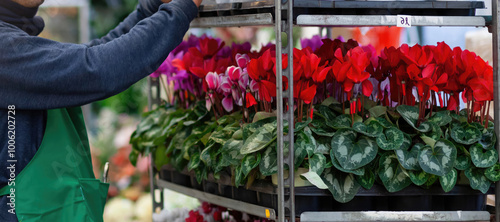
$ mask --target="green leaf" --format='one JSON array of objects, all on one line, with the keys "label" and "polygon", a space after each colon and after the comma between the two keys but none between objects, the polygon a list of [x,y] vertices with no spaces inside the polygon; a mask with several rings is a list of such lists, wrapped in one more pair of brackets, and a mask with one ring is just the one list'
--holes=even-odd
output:
[{"label": "green leaf", "polygon": [[161,135],[166,135],[167,137],[175,135],[180,128],[186,127],[181,123],[188,117],[189,113],[186,113],[185,110],[178,110],[167,117],[167,118],[162,125],[163,126]]},{"label": "green leaf", "polygon": [[272,123],[276,121],[278,119],[275,117],[269,117],[247,125],[243,127],[243,140],[245,141],[260,128],[265,124]]},{"label": "green leaf", "polygon": [[408,150],[412,144],[412,140],[411,136],[405,133],[402,134],[404,134],[404,138],[403,143],[399,149],[402,150]]},{"label": "green leaf", "polygon": [[375,181],[375,175],[371,169],[366,169],[365,172],[365,174],[360,176],[361,175],[355,175],[355,178],[358,183],[365,189],[370,190],[373,185]]},{"label": "green leaf", "polygon": [[343,129],[336,132],[332,140],[332,151],[335,157],[339,162],[343,169],[350,170],[354,170],[362,167],[371,162],[375,158],[377,154],[378,148],[374,139],[369,137],[364,136],[360,136],[356,142],[356,132],[348,129]]},{"label": "green leaf", "polygon": [[269,146],[264,152],[260,163],[259,166],[260,171],[263,176],[270,176],[277,173],[278,172],[277,159],[277,155],[276,148],[272,146]]},{"label": "green leaf", "polygon": [[363,95],[361,96],[361,100],[358,100],[362,102],[364,108],[368,110],[376,106],[377,106],[377,102],[372,101],[372,100],[368,98],[370,97],[367,97]]},{"label": "green leaf", "polygon": [[437,141],[435,139],[425,136],[421,136],[422,141],[427,145],[433,147],[434,147],[434,146]]},{"label": "green leaf", "polygon": [[370,137],[376,137],[380,136],[383,132],[383,128],[382,125],[375,120],[373,121],[371,121],[366,124],[361,122],[357,122],[353,124],[353,128],[352,129],[359,133],[363,134]]},{"label": "green leaf", "polygon": [[490,180],[494,182],[496,182],[500,180],[500,163],[496,163],[496,164],[485,170],[485,176]]},{"label": "green leaf", "polygon": [[384,130],[384,133],[378,136],[376,139],[377,144],[381,149],[386,150],[395,150],[400,149],[403,144],[405,137],[402,131],[395,127],[391,127]]},{"label": "green leaf", "polygon": [[[308,153],[306,149],[302,146],[294,145],[294,165],[295,169],[299,168],[302,164],[304,160],[308,155]],[[297,142],[296,140],[295,142]]]},{"label": "green leaf", "polygon": [[451,137],[457,142],[462,144],[469,145],[477,142],[482,138],[482,134],[480,130],[473,126],[468,124],[469,123],[464,123],[459,126],[456,126],[452,128],[451,133]]},{"label": "green leaf", "polygon": [[324,182],[327,186],[329,190],[332,194],[335,200],[341,203],[346,203],[353,199],[359,190],[361,186],[357,182],[352,174],[348,174],[335,170],[331,170],[331,168],[324,172],[321,176]]},{"label": "green leaf", "polygon": [[273,113],[261,111],[262,112],[258,112],[255,114],[252,122],[254,123],[261,120],[272,117],[276,117],[276,113]]},{"label": "green leaf", "polygon": [[485,176],[485,169],[484,169],[472,167],[464,171],[466,176],[469,180],[470,181],[470,185],[473,189],[478,190],[485,194],[489,189],[491,185],[491,181]]},{"label": "green leaf", "polygon": [[428,174],[430,175],[429,179],[421,186],[427,189],[428,189],[440,178],[437,176],[432,174]]},{"label": "green leaf", "polygon": [[201,120],[204,117],[208,114],[208,110],[206,108],[205,102],[203,101],[198,101],[194,107],[193,112],[198,118],[197,121]]},{"label": "green leaf", "polygon": [[457,155],[457,151],[455,147],[451,142],[447,140],[441,139],[435,143],[434,147],[426,146],[421,149],[418,160],[420,166],[425,172],[433,174],[439,176],[443,176],[449,173],[453,169],[456,159]]},{"label": "green leaf", "polygon": [[398,159],[403,168],[407,169],[408,170],[421,170],[421,168],[418,162],[418,155],[420,151],[424,146],[424,145],[420,143],[416,143],[410,150],[396,150],[395,152]]},{"label": "green leaf", "polygon": [[220,144],[215,144],[211,146],[208,146],[204,149],[202,151],[200,155],[201,162],[202,160],[206,166],[210,167],[214,167],[216,166],[218,162],[217,157],[219,147],[220,149]]},{"label": "green leaf", "polygon": [[444,176],[439,177],[439,179],[441,186],[445,192],[448,192],[452,190],[455,185],[457,181],[458,175],[457,171],[454,169],[452,169],[449,173]]},{"label": "green leaf", "polygon": [[185,168],[188,162],[188,160],[184,159],[183,154],[184,151],[177,149],[176,149],[172,152],[171,159],[171,164],[176,170],[181,171]]},{"label": "green leaf", "polygon": [[235,131],[233,135],[232,134],[232,139],[238,140],[242,140],[243,138],[243,131],[244,130],[240,129],[236,131]]},{"label": "green leaf", "polygon": [[158,123],[158,120],[162,112],[164,112],[164,110],[159,109],[151,112],[144,118],[141,121],[137,126],[136,130],[135,132],[139,135],[143,133],[148,131],[151,128]]},{"label": "green leaf", "polygon": [[311,131],[309,127],[305,127],[303,130],[297,133],[297,138],[295,141],[295,145],[297,148],[295,149],[303,149],[307,152],[307,156],[310,157],[314,154],[314,151],[317,147],[315,138],[312,135]]},{"label": "green leaf", "polygon": [[244,176],[241,169],[242,168],[241,165],[239,165],[234,168],[234,181],[235,181],[234,185],[237,187],[241,185],[243,181],[244,177]]},{"label": "green leaf", "polygon": [[129,159],[132,165],[135,166],[136,166],[137,161],[139,154],[140,153],[135,150],[132,150],[129,155]]},{"label": "green leaf", "polygon": [[316,107],[318,111],[326,120],[325,122],[329,122],[334,121],[334,120],[336,116],[334,112],[327,106],[323,105],[319,105]]},{"label": "green leaf", "polygon": [[297,122],[295,125],[294,132],[298,132],[300,131],[307,126],[312,122],[312,119],[308,118],[307,119],[305,122]]},{"label": "green leaf", "polygon": [[195,171],[195,176],[198,183],[201,184],[204,179],[207,179],[208,175],[208,171],[207,167],[197,167],[199,168],[195,168],[194,173]]},{"label": "green leaf", "polygon": [[470,155],[469,153],[462,144],[460,144],[454,143],[457,149],[457,158],[455,162],[455,168],[459,170],[465,170],[472,166]]},{"label": "green leaf", "polygon": [[255,152],[265,148],[270,144],[277,138],[273,136],[273,133],[270,127],[271,127],[275,126],[272,124],[264,124],[262,127],[258,128],[258,130],[247,138],[247,139],[244,143],[241,149],[241,154],[247,154]]},{"label": "green leaf", "polygon": [[411,180],[415,185],[420,186],[426,183],[430,177],[432,175],[425,172],[426,171],[419,170],[417,171],[408,171],[409,175],[409,176]]},{"label": "green leaf", "polygon": [[318,153],[327,154],[327,156],[330,152],[331,148],[331,138],[327,137],[317,137],[316,139],[316,143],[317,145],[315,151],[314,149],[314,153]]},{"label": "green leaf", "polygon": [[498,162],[498,150],[494,149],[485,150],[481,144],[476,143],[469,148],[472,162],[476,167],[483,168],[487,168],[492,166],[496,163]]},{"label": "green leaf", "polygon": [[493,149],[497,139],[496,140],[496,135],[494,129],[484,129],[482,133],[482,137],[481,138],[478,142],[486,149]]},{"label": "green leaf", "polygon": [[207,125],[203,124],[203,125],[194,126],[192,130],[190,135],[185,139],[182,145],[182,149],[185,150],[185,151],[194,146],[202,139],[202,137],[208,133],[213,131],[216,126],[215,122],[214,124]]},{"label": "green leaf", "polygon": [[449,111],[441,111],[437,112],[434,112],[432,116],[428,119],[428,121],[434,123],[439,126],[439,127],[448,125],[452,120],[452,118]]},{"label": "green leaf", "polygon": [[394,124],[393,124],[384,117],[379,117],[375,119],[385,128],[389,128],[394,126]]},{"label": "green leaf", "polygon": [[325,99],[321,104],[321,105],[328,106],[332,104],[341,104],[333,97],[329,97]]},{"label": "green leaf", "polygon": [[200,152],[197,151],[190,155],[190,159],[187,168],[190,171],[195,169],[199,166],[201,161],[200,156]]},{"label": "green leaf", "polygon": [[245,156],[242,161],[241,166],[241,172],[245,178],[248,174],[249,174],[251,170],[258,166],[261,160],[261,154],[259,153],[255,153],[257,154],[250,154]]},{"label": "green leaf", "polygon": [[213,132],[210,132],[204,135],[203,136],[200,140],[200,142],[202,142],[204,146],[205,144],[205,147],[208,143],[208,141],[212,133]]},{"label": "green leaf", "polygon": [[319,175],[316,173],[318,172],[310,171],[309,172],[301,174],[301,176],[305,177],[310,183],[314,185],[320,189],[328,189],[328,187],[323,181]]},{"label": "green leaf", "polygon": [[429,132],[423,133],[426,136],[435,140],[439,140],[443,135],[443,133],[440,127],[436,124],[432,122],[429,122],[430,126],[431,126],[431,130]]},{"label": "green leaf", "polygon": [[309,171],[311,171],[315,172],[319,175],[322,173],[325,167],[327,159],[323,154],[316,153],[311,157],[309,159]]},{"label": "green leaf", "polygon": [[455,168],[459,170],[465,170],[471,167],[471,160],[470,156],[462,155],[458,155],[455,164]]},{"label": "green leaf", "polygon": [[335,129],[344,129],[351,128],[351,116],[347,114],[345,114],[337,116],[333,122],[327,122],[327,125]]},{"label": "green leaf", "polygon": [[369,112],[371,117],[379,117],[385,115],[387,112],[387,107],[385,106],[375,106],[371,108],[370,107]]},{"label": "green leaf", "polygon": [[461,110],[459,114],[454,113],[456,112],[451,112],[450,115],[452,118],[453,119],[454,119],[460,122],[467,122],[467,112],[464,108],[463,110]]},{"label": "green leaf", "polygon": [[380,157],[379,164],[378,174],[381,180],[386,188],[389,192],[396,192],[401,190],[408,186],[412,183],[411,179],[408,177],[408,173],[406,171],[399,163],[395,154],[391,152],[387,152]]},{"label": "green leaf", "polygon": [[187,126],[179,125],[177,132],[177,134],[175,134],[170,142],[170,144],[168,145],[166,153],[169,153],[173,151],[171,150],[177,149],[181,149],[183,148],[183,144],[186,139],[191,133],[193,127],[191,126]]},{"label": "green leaf", "polygon": [[335,157],[332,150],[330,154],[331,160],[331,162],[336,169],[346,173],[351,173],[357,175],[364,175],[365,173],[365,168],[361,168],[353,170],[347,170],[342,167],[341,166],[338,161]]},{"label": "green leaf", "polygon": [[236,131],[240,129],[239,127],[233,127],[229,125],[220,130],[215,132],[213,132],[209,138],[209,140],[213,140],[215,142],[220,144],[224,144],[227,140],[229,140]]},{"label": "green leaf", "polygon": [[242,159],[243,159],[244,155],[240,153],[241,146],[243,145],[243,141],[241,140],[230,139],[222,146],[221,150],[221,154],[222,160],[220,160],[227,163],[230,165],[236,165],[240,164]]},{"label": "green leaf", "polygon": [[403,119],[411,126],[415,129],[421,132],[427,132],[431,130],[431,125],[427,122],[422,122],[417,128],[417,123],[419,116],[418,108],[413,106],[401,105],[399,105],[396,109]]},{"label": "green leaf", "polygon": [[325,120],[315,119],[311,122],[312,127],[309,129],[317,135],[322,136],[332,137],[335,133],[335,131],[331,128],[327,126]]},{"label": "green leaf", "polygon": [[161,135],[161,128],[159,127],[153,127],[148,131],[144,133],[144,138],[146,138],[150,141],[154,141],[153,142],[154,145],[159,145],[164,143],[166,137]]}]

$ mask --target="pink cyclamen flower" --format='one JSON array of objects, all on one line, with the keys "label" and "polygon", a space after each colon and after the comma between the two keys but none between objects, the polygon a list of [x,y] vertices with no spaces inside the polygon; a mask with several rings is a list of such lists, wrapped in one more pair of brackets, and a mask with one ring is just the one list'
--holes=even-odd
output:
[{"label": "pink cyclamen flower", "polygon": [[239,67],[231,66],[229,67],[228,67],[226,71],[226,75],[228,76],[231,81],[236,82],[238,81],[242,73],[242,69]]},{"label": "pink cyclamen flower", "polygon": [[213,98],[214,100],[214,93],[216,93],[219,88],[220,81],[219,77],[220,78],[218,74],[214,72],[210,72],[205,76],[205,80],[207,84],[208,90],[206,98],[206,107],[209,112],[211,108],[213,103],[214,103]]},{"label": "pink cyclamen flower", "polygon": [[[221,77],[221,83],[220,87],[222,91],[228,94],[231,94],[234,101],[238,106],[243,106],[243,95],[248,85],[248,74],[239,67],[231,66],[226,69],[225,76]],[[226,104],[229,105],[229,100],[226,100]]]},{"label": "pink cyclamen flower", "polygon": [[222,101],[223,108],[228,112],[231,112],[232,111],[234,107],[233,106],[233,98],[229,95],[225,97]]},{"label": "pink cyclamen flower", "polygon": [[216,91],[219,87],[219,75],[217,73],[213,72],[208,72],[206,76],[205,75],[205,80],[207,83],[208,88],[213,91]]},{"label": "pink cyclamen flower", "polygon": [[238,67],[242,68],[242,69],[247,67],[247,65],[250,60],[249,56],[246,54],[241,54],[237,53],[235,57],[237,65],[238,65]]}]

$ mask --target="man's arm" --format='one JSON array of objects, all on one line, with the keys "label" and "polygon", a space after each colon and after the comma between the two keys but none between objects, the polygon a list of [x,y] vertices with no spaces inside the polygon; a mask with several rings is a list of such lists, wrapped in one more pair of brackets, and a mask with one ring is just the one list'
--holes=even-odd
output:
[{"label": "man's arm", "polygon": [[137,81],[145,77],[158,68],[168,55],[181,41],[189,26],[190,21],[197,15],[197,6],[190,0],[175,0],[170,3],[161,5],[159,11],[150,17],[142,20],[127,33],[104,44],[93,46],[60,43],[37,37],[6,32],[0,26],[0,50],[0,99],[0,108],[14,103],[18,109],[49,109],[82,105],[114,95],[124,90]]},{"label": "man's arm", "polygon": [[91,42],[87,43],[89,46],[93,46],[105,43],[110,41],[124,34],[128,33],[131,28],[135,26],[138,22],[145,18],[149,17],[158,11],[159,6],[164,2],[167,2],[164,0],[140,0],[135,10],[126,17],[118,26],[113,29],[105,36],[99,39],[92,40]]}]

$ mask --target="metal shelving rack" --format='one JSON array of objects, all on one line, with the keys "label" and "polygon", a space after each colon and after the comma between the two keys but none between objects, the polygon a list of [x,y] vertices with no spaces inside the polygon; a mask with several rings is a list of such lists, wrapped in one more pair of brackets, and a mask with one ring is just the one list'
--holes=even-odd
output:
[{"label": "metal shelving rack", "polygon": [[[405,2],[388,1],[384,2],[353,1],[288,0],[266,0],[257,2],[231,3],[222,4],[202,5],[200,9],[200,16],[191,23],[191,27],[201,27],[205,28],[218,27],[267,25],[274,26],[276,34],[276,59],[277,67],[281,67],[282,61],[281,53],[287,53],[289,64],[293,64],[292,30],[294,25],[303,26],[346,26],[350,27],[359,26],[396,26],[397,22],[396,16],[373,13],[369,15],[345,15],[341,13],[310,13],[306,10],[294,12],[296,7],[310,7],[340,10],[344,9],[353,10],[360,8],[379,9],[383,11],[384,7],[393,7]],[[151,162],[150,179],[153,198],[153,212],[163,207],[163,197],[161,189],[166,188],[222,206],[282,222],[287,221],[284,211],[291,218],[295,218],[294,179],[293,167],[289,167],[290,171],[288,178],[284,178],[284,165],[293,166],[293,133],[283,132],[285,124],[293,122],[293,109],[285,110],[285,107],[293,107],[293,90],[293,86],[282,92],[282,77],[287,76],[290,86],[293,85],[293,66],[289,65],[285,70],[277,69],[277,102],[277,111],[282,114],[282,118],[278,118],[278,183],[277,191],[278,201],[278,209],[268,208],[228,198],[215,195],[159,179],[152,160]],[[490,214],[485,211],[432,211],[428,212],[414,211],[379,211],[375,212],[304,212],[299,216],[302,222],[330,221],[489,221]],[[498,135],[500,131],[500,91],[498,82],[500,65],[498,55],[500,44],[498,33],[500,33],[499,18],[500,8],[497,0],[492,0],[492,21],[488,22],[488,18],[479,16],[433,15],[412,15],[411,20],[412,26],[462,26],[483,27],[488,26],[493,35],[494,99],[494,107],[495,131]],[[160,91],[158,79],[149,79],[149,109],[160,103],[159,99]],[[437,1],[414,2],[413,8],[420,9],[431,7],[442,11],[448,9],[448,3]],[[495,205],[496,222],[500,222],[500,198],[497,198]],[[500,197],[500,183],[496,182],[495,194]],[[286,36],[287,42],[286,46],[282,47],[282,36]],[[458,4],[472,4],[475,2],[458,2]],[[496,143],[496,147],[500,152],[500,143]],[[285,145],[290,152],[284,153]],[[293,131],[293,123],[288,130]]]}]

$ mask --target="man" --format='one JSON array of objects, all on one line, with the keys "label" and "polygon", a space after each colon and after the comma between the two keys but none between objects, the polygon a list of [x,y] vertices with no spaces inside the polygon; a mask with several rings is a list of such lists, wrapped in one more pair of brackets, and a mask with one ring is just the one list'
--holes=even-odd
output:
[{"label": "man", "polygon": [[35,15],[43,0],[0,0],[0,221],[21,221],[25,222],[38,221],[102,221],[102,214],[108,186],[96,179],[92,172],[90,152],[85,127],[79,106],[109,97],[124,90],[156,69],[182,40],[192,19],[197,16],[197,8],[203,0],[175,0],[165,5],[159,0],[141,0],[135,11],[106,36],[84,45],[61,43],[37,37],[44,27],[43,20]]}]

